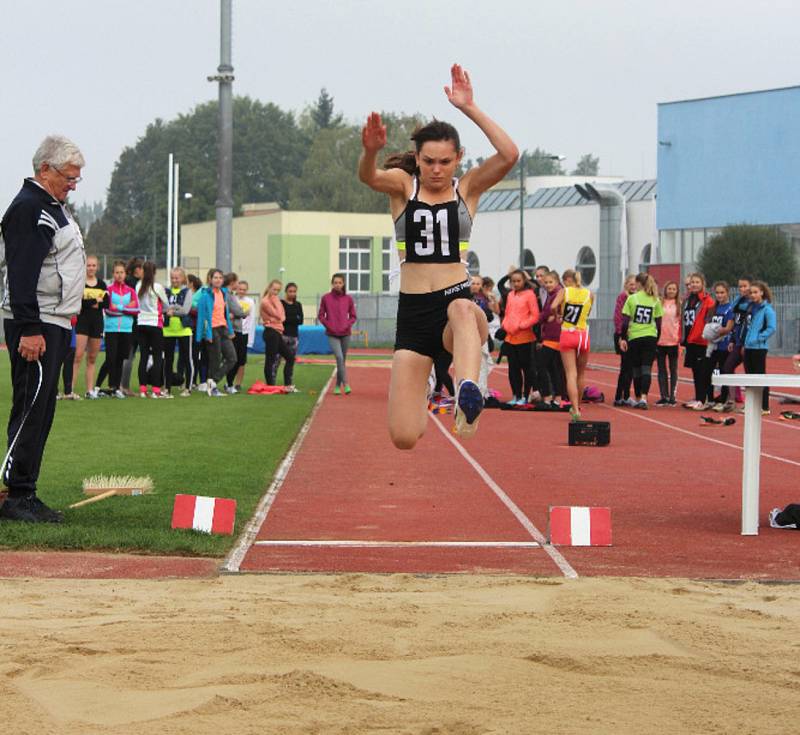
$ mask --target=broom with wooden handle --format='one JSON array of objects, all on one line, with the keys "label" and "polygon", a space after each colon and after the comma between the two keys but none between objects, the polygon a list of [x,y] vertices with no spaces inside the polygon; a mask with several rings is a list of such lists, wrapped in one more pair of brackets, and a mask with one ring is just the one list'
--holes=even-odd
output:
[{"label": "broom with wooden handle", "polygon": [[83,493],[91,497],[67,506],[71,509],[80,507],[118,495],[137,496],[152,493],[154,489],[152,479],[148,476],[141,477],[129,476],[109,476],[97,475],[83,480]]}]

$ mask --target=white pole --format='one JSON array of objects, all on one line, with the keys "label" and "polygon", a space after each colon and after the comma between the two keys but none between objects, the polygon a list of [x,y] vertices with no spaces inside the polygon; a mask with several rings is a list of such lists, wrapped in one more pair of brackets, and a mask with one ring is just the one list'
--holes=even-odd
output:
[{"label": "white pole", "polygon": [[173,202],[173,174],[174,170],[173,155],[171,152],[169,155],[168,171],[167,214],[167,236],[166,259],[166,264],[168,272],[171,268],[173,216],[173,212],[172,208]]},{"label": "white pole", "polygon": [[743,459],[742,505],[741,530],[741,535],[758,535],[759,517],[761,427],[762,423],[762,404],[764,387],[747,385],[745,389],[745,401]]},{"label": "white pole", "polygon": [[[176,162],[174,168],[174,180],[173,195],[174,195],[173,248],[172,267],[177,267],[179,264],[178,256],[179,242],[179,216],[178,212],[179,192],[179,163]],[[171,271],[167,273],[168,279]]]}]

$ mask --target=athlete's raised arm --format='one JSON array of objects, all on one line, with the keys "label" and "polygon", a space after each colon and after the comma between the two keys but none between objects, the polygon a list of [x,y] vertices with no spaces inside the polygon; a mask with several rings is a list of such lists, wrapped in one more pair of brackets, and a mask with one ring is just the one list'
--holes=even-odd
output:
[{"label": "athlete's raised arm", "polygon": [[450,102],[477,125],[488,138],[496,152],[477,167],[470,169],[461,179],[460,190],[471,211],[473,212],[481,194],[502,179],[513,167],[519,157],[518,148],[504,130],[475,105],[472,85],[468,73],[456,63],[451,69],[451,86],[445,86],[444,90]]},{"label": "athlete's raised arm", "polygon": [[377,154],[386,145],[387,137],[386,129],[378,112],[371,112],[362,130],[362,142],[363,150],[359,161],[358,174],[360,180],[374,190],[395,197],[402,197],[406,196],[410,180],[409,175],[404,171],[396,168],[385,170],[377,169]]}]

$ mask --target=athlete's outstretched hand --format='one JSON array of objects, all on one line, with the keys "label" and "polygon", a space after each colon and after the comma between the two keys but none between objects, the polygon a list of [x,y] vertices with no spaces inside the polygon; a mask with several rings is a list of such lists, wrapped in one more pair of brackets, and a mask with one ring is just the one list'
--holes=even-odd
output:
[{"label": "athlete's outstretched hand", "polygon": [[463,109],[473,103],[473,90],[468,73],[459,64],[454,64],[451,69],[451,87],[445,86],[444,90],[450,103],[459,109]]},{"label": "athlete's outstretched hand", "polygon": [[376,152],[382,149],[386,145],[387,139],[387,133],[386,128],[382,123],[380,113],[372,112],[368,117],[366,125],[362,129],[362,144],[365,150],[371,152]]}]

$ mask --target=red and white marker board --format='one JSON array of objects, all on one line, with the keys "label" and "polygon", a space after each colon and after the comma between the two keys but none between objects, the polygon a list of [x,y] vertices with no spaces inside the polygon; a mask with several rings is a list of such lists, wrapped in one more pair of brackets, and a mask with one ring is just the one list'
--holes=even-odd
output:
[{"label": "red and white marker board", "polygon": [[612,546],[611,515],[611,509],[607,507],[551,506],[549,513],[549,531],[548,538],[551,545],[572,546]]},{"label": "red and white marker board", "polygon": [[172,529],[190,529],[213,534],[232,534],[234,529],[236,506],[236,500],[223,498],[177,494],[175,498],[172,519]]}]

